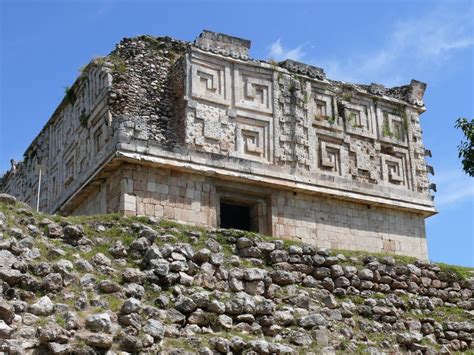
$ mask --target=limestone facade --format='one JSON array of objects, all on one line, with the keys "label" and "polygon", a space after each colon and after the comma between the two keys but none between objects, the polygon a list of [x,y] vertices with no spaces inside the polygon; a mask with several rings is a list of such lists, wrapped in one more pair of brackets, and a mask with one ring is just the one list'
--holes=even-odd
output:
[{"label": "limestone facade", "polygon": [[1,181],[0,188],[35,206],[39,169],[43,175],[40,199],[40,210],[65,214],[90,214],[116,211],[131,215],[150,215],[206,227],[220,227],[224,204],[243,206],[248,211],[251,230],[278,237],[296,239],[326,247],[357,250],[384,251],[427,258],[424,219],[435,213],[427,173],[433,169],[425,163],[426,151],[421,140],[420,115],[425,109],[422,99],[426,85],[414,80],[407,86],[386,88],[379,84],[359,85],[329,80],[322,69],[289,60],[280,63],[257,61],[249,58],[250,41],[205,31],[192,44],[167,38],[141,37],[123,40],[109,56],[93,60],[84,70],[44,128],[27,150],[23,162],[14,164]]}]

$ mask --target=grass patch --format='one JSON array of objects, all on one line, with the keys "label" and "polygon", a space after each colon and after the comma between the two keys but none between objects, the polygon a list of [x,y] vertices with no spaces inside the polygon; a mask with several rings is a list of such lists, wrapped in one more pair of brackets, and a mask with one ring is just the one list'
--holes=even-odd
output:
[{"label": "grass patch", "polygon": [[[185,337],[181,337],[176,339],[172,338],[166,338],[164,339],[162,348],[165,349],[179,349],[184,350],[191,353],[195,353],[196,351],[196,344],[195,342],[191,342]],[[202,348],[208,346],[208,342],[205,336],[200,336],[200,347]]]},{"label": "grass patch", "polygon": [[[48,215],[31,211],[33,216],[37,221],[47,217],[57,223],[66,222],[82,225],[86,236],[94,242],[101,238],[102,243],[95,243],[92,251],[81,254],[87,259],[99,252],[110,257],[109,248],[119,239],[125,246],[129,246],[138,235],[132,227],[133,223],[138,223],[150,226],[162,234],[166,233],[174,236],[173,242],[183,242],[192,244],[195,250],[204,247],[207,239],[211,236],[211,232],[203,228],[184,225],[168,220],[162,220],[156,225],[150,225],[148,217],[129,217],[116,213],[100,215],[64,217],[55,215]],[[73,260],[77,250],[64,244],[59,240],[50,240],[46,243],[37,239],[35,246],[39,248],[42,254],[38,261],[48,261],[62,259]],[[231,247],[230,238],[246,237],[253,240],[265,242],[274,242],[275,238],[245,231],[233,230],[228,230],[222,233],[212,233],[212,237],[221,245],[225,256],[230,256],[234,254]],[[346,258],[355,257],[360,260],[369,255],[373,256],[380,260],[388,256],[393,257],[397,263],[403,265],[415,263],[417,259],[412,257],[386,253],[370,253],[362,251],[352,251],[333,249],[331,255],[343,254]],[[442,263],[436,263],[449,281],[461,281],[474,276],[474,268],[450,265]],[[9,227],[17,226],[15,222],[22,218],[22,214],[17,212],[17,208],[21,208],[22,204],[18,203],[14,206],[0,203],[0,209],[6,216],[5,224]],[[49,253],[50,249],[49,243],[66,251],[66,256],[51,257]],[[293,245],[301,246],[305,244],[298,240],[282,239],[285,250]],[[161,245],[170,242],[157,237],[156,243]],[[242,265],[252,267],[251,263],[241,257]],[[355,265],[351,260],[340,261],[340,264]],[[191,232],[199,232],[201,236],[191,237]],[[96,230],[98,225],[106,227],[101,231]],[[19,229],[24,227],[18,224]],[[6,239],[8,233],[4,233]]]},{"label": "grass patch", "polygon": [[456,280],[465,280],[471,277],[474,277],[474,268],[453,265],[449,265],[444,263],[436,263],[439,267],[441,271],[447,274],[449,279]]},{"label": "grass patch", "polygon": [[113,244],[107,243],[103,243],[105,244],[98,245],[93,248],[89,251],[81,254],[82,257],[88,260],[89,260],[94,256],[99,253],[101,253],[109,257],[111,256],[108,250],[112,245]]},{"label": "grass patch", "polygon": [[366,332],[365,334],[369,340],[375,343],[379,346],[381,342],[389,339],[390,337],[390,335],[385,333],[379,332]]},{"label": "grass patch", "polygon": [[110,222],[118,222],[121,224],[131,224],[130,218],[125,217],[118,213],[111,213],[109,214],[88,215],[82,216],[75,216],[67,217],[67,219],[70,223],[77,224],[87,224],[93,222],[97,222],[103,224]]},{"label": "grass patch", "polygon": [[113,72],[115,73],[119,73],[123,74],[127,71],[127,67],[125,62],[121,57],[116,54],[112,54],[107,57],[108,61],[112,63],[113,65]]},{"label": "grass patch", "polygon": [[49,318],[47,317],[40,317],[36,323],[37,325],[42,327],[46,325],[49,321]]},{"label": "grass patch", "polygon": [[473,321],[474,317],[467,312],[463,309],[456,306],[452,307],[448,307],[445,306],[441,307],[436,307],[435,312],[434,310],[430,316],[439,322],[454,321]]},{"label": "grass patch", "polygon": [[65,328],[65,323],[66,323],[64,318],[62,314],[57,314],[55,318],[57,324],[63,328]]},{"label": "grass patch", "polygon": [[169,290],[163,291],[165,290],[160,291],[156,291],[152,289],[150,285],[145,283],[144,288],[145,286],[145,292],[143,298],[143,303],[155,306],[155,301],[159,296],[164,294],[169,296],[172,292]]},{"label": "grass patch", "polygon": [[[352,257],[356,257],[360,259],[367,256],[373,256],[380,260],[381,260],[385,257],[393,257],[398,264],[403,264],[403,265],[415,263],[418,259],[414,257],[402,255],[387,253],[376,253],[361,251],[353,251],[337,249],[332,249],[331,252],[333,255],[342,254],[347,258]],[[351,261],[350,264],[354,264]]]}]

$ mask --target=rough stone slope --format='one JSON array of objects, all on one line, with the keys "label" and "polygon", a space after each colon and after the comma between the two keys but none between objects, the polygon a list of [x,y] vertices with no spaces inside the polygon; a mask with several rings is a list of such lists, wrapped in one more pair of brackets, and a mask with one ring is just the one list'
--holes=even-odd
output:
[{"label": "rough stone slope", "polygon": [[427,263],[399,257],[330,251],[241,231],[196,229],[150,218],[125,218],[115,215],[67,218],[37,214],[8,195],[0,194],[0,350],[8,354],[110,354],[139,353],[152,354],[217,353],[278,354],[389,353],[406,352],[430,354],[473,350],[474,316],[474,280],[469,269]]}]

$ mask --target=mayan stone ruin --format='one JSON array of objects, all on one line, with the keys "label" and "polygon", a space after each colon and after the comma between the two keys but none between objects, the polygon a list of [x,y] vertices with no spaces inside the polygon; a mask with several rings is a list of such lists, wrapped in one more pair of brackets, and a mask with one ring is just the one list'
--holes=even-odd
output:
[{"label": "mayan stone ruin", "polygon": [[[193,43],[162,37],[143,36],[123,39],[108,56],[94,59],[85,67],[47,123],[27,149],[22,162],[12,161],[12,168],[0,180],[0,189],[35,207],[37,203],[41,212],[74,215],[119,212],[129,216],[140,215],[154,216],[196,226],[236,228],[303,242],[326,248],[396,253],[427,259],[427,250],[424,219],[436,213],[427,175],[432,169],[424,160],[430,153],[423,146],[419,115],[425,111],[423,96],[426,85],[413,79],[409,85],[387,88],[379,84],[362,85],[330,80],[320,68],[290,60],[279,62],[256,60],[249,58],[250,41],[204,30]],[[39,197],[38,184],[40,171],[42,176]]]}]

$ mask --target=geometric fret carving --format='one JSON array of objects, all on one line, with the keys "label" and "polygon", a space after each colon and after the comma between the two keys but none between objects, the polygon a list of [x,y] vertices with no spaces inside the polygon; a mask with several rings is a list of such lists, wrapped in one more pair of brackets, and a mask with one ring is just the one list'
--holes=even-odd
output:
[{"label": "geometric fret carving", "polygon": [[234,72],[235,84],[234,83],[235,95],[235,106],[241,108],[254,110],[266,113],[273,113],[273,97],[272,78],[270,74],[254,72],[237,65],[236,64]]},{"label": "geometric fret carving", "polygon": [[240,133],[243,144],[243,153],[261,157],[263,154],[265,149],[264,144],[264,130],[260,127],[250,127],[247,129],[240,129]]},{"label": "geometric fret carving", "polygon": [[376,123],[374,107],[372,102],[365,100],[352,97],[350,102],[344,102],[344,114],[347,132],[353,134],[371,138],[376,138]]},{"label": "geometric fret carving", "polygon": [[271,159],[273,142],[271,130],[271,121],[265,117],[260,117],[249,114],[244,114],[240,115],[239,113],[235,119],[235,151],[233,155],[237,156],[241,158],[265,162],[269,162]]},{"label": "geometric fret carving", "polygon": [[210,58],[206,58],[206,62],[198,58],[194,57],[192,58],[191,73],[191,93],[192,97],[206,100],[227,105],[230,104],[231,93],[230,86],[231,84],[230,65],[223,61],[218,63],[214,62]]},{"label": "geometric fret carving", "polygon": [[386,161],[388,172],[388,177],[390,182],[397,183],[401,183],[403,182],[403,178],[402,165],[399,161],[395,162],[391,161]]},{"label": "geometric fret carving", "polygon": [[408,120],[404,111],[398,110],[397,112],[396,108],[382,107],[377,108],[377,115],[379,119],[379,138],[381,141],[388,142],[404,146],[408,144],[407,140]]},{"label": "geometric fret carving", "polygon": [[319,166],[322,170],[334,172],[341,176],[341,146],[323,141],[320,141],[319,158],[320,156],[319,162]]},{"label": "geometric fret carving", "polygon": [[342,121],[337,112],[337,105],[335,96],[331,95],[328,91],[323,89],[323,88],[312,86],[311,99],[307,109],[311,110],[313,118],[313,123],[318,126],[329,128],[333,130],[342,130],[343,128]]},{"label": "geometric fret carving", "polygon": [[396,156],[393,155],[381,154],[381,164],[382,180],[390,184],[402,186],[408,186],[408,176],[407,159],[406,154],[402,153],[396,153]]},{"label": "geometric fret carving", "polygon": [[[411,165],[407,139],[418,132],[412,126],[412,119],[406,122],[405,114],[398,105],[382,100],[376,100],[352,90],[348,96],[343,91],[330,91],[331,85],[315,81],[302,79],[293,92],[287,88],[292,86],[286,82],[287,76],[284,72],[276,73],[270,67],[262,67],[217,57],[198,51],[190,51],[187,91],[195,115],[190,123],[190,141],[206,151],[226,154],[243,159],[266,163],[274,163],[274,154],[278,155],[278,160],[297,164],[308,161],[307,169],[324,174],[341,176],[344,181],[355,181],[410,188],[418,183],[420,178],[412,176],[416,169]],[[278,124],[278,136],[274,136],[274,123]],[[421,171],[420,176],[424,176],[427,172]],[[291,99],[295,99],[296,107]],[[406,114],[411,114],[407,108]]]}]

